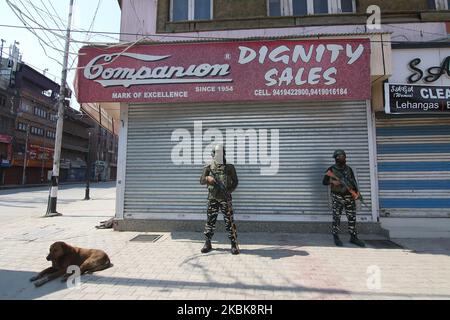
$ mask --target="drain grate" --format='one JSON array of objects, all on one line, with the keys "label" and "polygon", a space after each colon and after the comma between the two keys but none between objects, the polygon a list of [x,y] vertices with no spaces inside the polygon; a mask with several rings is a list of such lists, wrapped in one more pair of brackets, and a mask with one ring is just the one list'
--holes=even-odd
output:
[{"label": "drain grate", "polygon": [[365,243],[371,247],[378,249],[404,249],[402,246],[392,241],[388,240],[364,240]]},{"label": "drain grate", "polygon": [[142,235],[138,235],[130,240],[130,241],[145,242],[155,242],[159,240],[162,236],[163,235],[154,234],[150,235],[146,234],[140,234]]}]

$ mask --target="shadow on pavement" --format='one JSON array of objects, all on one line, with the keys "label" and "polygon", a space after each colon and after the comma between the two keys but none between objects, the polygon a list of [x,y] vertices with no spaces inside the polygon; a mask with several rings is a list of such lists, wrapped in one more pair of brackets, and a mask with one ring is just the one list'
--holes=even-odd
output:
[{"label": "shadow on pavement", "polygon": [[[271,251],[283,250],[283,247],[317,247],[315,246],[336,248],[338,250],[344,248],[363,249],[349,242],[349,235],[344,234],[340,235],[342,241],[344,246],[342,248],[338,248],[335,246],[333,238],[331,234],[317,234],[279,233],[274,233],[254,232],[248,233],[244,232],[237,235],[241,251],[243,250],[247,250],[246,246],[259,245],[264,245],[271,246]],[[204,237],[202,232],[186,232],[176,231],[171,233],[171,237],[174,241],[185,242],[199,242],[199,251],[204,242]],[[225,232],[216,232],[212,240],[213,247],[214,249],[214,244],[227,245],[231,244],[230,243]],[[379,236],[372,235],[362,235],[359,237],[363,240],[374,238],[378,240]],[[367,248],[374,249],[381,249],[368,243],[367,244]],[[407,250],[402,248],[398,248],[395,250]],[[151,232],[156,234],[158,232]],[[260,253],[265,254],[265,252]]]},{"label": "shadow on pavement", "polygon": [[[40,199],[26,199],[22,200],[16,199],[8,199],[0,198],[0,206],[20,207],[24,207],[19,205],[19,206],[11,204],[12,203],[17,204],[15,203],[34,204],[47,204],[47,199],[42,198]],[[69,203],[80,201],[80,199],[74,198],[71,199],[67,198],[63,198],[65,199],[58,198],[58,203],[61,204],[71,204]],[[29,208],[35,208],[35,206],[33,206]]]},{"label": "shadow on pavement", "polygon": [[[241,282],[229,283],[170,280],[150,279],[136,279],[124,277],[110,277],[91,274],[81,276],[81,285],[85,284],[92,285],[96,284],[105,285],[111,284],[115,285],[139,287],[160,288],[160,292],[176,290],[182,287],[193,289],[222,288],[233,289],[231,288],[246,290],[252,289],[259,290],[293,292],[309,292],[323,294],[336,294],[345,295],[351,293],[345,290],[330,288],[320,288],[297,286],[293,287],[287,286],[280,286],[245,284]],[[0,300],[28,300],[37,299],[56,292],[67,289],[66,284],[57,279],[49,282],[37,288],[28,280],[37,273],[36,272],[4,270],[0,270],[0,288],[2,288],[0,295]]]},{"label": "shadow on pavement", "polygon": [[[332,295],[342,295],[349,296],[357,294],[369,298],[374,295],[379,297],[385,295],[392,299],[401,299],[422,298],[424,294],[411,293],[407,294],[384,292],[358,292],[334,288],[323,288],[294,285],[296,286],[284,286],[265,284],[259,284],[243,283],[239,281],[231,283],[224,283],[212,281],[202,281],[204,282],[186,280],[182,281],[178,280],[144,279],[128,277],[115,277],[90,274],[81,276],[81,288],[85,285],[110,285],[130,287],[144,287],[150,290],[157,290],[161,292],[172,292],[183,288],[184,290],[223,289],[252,290],[265,291],[269,294],[275,292],[298,293],[309,293],[323,295],[320,298],[332,297]],[[68,289],[66,284],[57,279],[45,284],[41,287],[36,288],[28,279],[36,274],[35,272],[23,271],[0,270],[0,300],[27,300],[38,299],[57,292]],[[426,294],[426,296],[436,299],[449,299],[450,296],[445,294]],[[70,298],[70,294],[66,297]]]},{"label": "shadow on pavement", "polygon": [[[340,234],[340,238],[343,243],[343,247],[339,248],[334,245],[333,239],[330,234],[319,234],[275,233],[254,232],[250,233],[238,233],[238,237],[240,248],[242,253],[249,254],[253,251],[262,256],[271,255],[270,251],[276,252],[281,251],[280,258],[290,253],[282,251],[289,247],[326,247],[333,248],[337,250],[346,249],[356,249],[360,250],[375,249],[373,250],[407,251],[416,254],[426,254],[450,256],[450,238],[440,238],[428,239],[424,238],[410,239],[386,239],[376,235],[360,235],[360,238],[366,243],[366,248],[361,248],[349,242],[349,235],[344,233]],[[178,231],[170,233],[173,240],[183,242],[198,242],[199,248],[199,252],[205,240],[202,232],[185,232]],[[216,232],[213,238],[212,245],[224,245],[228,246],[230,243],[225,232]],[[271,251],[264,249],[252,250],[247,247],[253,245],[266,245],[271,247]]]},{"label": "shadow on pavement", "polygon": [[111,218],[111,215],[109,214],[100,215],[97,213],[93,215],[87,213],[84,215],[68,213],[63,213],[63,217],[66,218],[91,218],[95,217],[96,218],[100,218],[104,220],[106,218]]},{"label": "shadow on pavement", "polygon": [[450,238],[423,238],[411,239],[406,238],[402,239],[391,239],[396,243],[411,251],[413,253],[418,254],[422,254],[445,255],[450,256]]},{"label": "shadow on pavement", "polygon": [[56,292],[67,288],[66,283],[61,283],[60,280],[54,280],[38,288],[35,287],[33,283],[29,281],[30,278],[36,275],[36,272],[7,270],[0,270],[0,300],[27,300],[36,299]]},{"label": "shadow on pavement", "polygon": [[[275,246],[271,247],[264,248],[258,249],[244,249],[240,248],[240,254],[249,255],[253,255],[268,258],[275,260],[285,258],[296,256],[307,256],[309,255],[308,251],[291,249],[282,248]],[[212,252],[223,252],[230,255],[230,249],[220,248],[213,248]]]},{"label": "shadow on pavement", "polygon": [[[21,208],[26,208],[33,209],[36,207],[34,206],[18,205],[8,204],[5,202],[0,202],[0,206],[4,207]],[[16,200],[15,202],[17,202]]]},{"label": "shadow on pavement", "polygon": [[211,281],[206,281],[202,282],[196,281],[182,280],[140,279],[136,279],[124,277],[111,277],[92,274],[84,277],[81,281],[82,283],[95,284],[111,284],[125,286],[134,286],[154,288],[161,288],[161,291],[171,291],[183,288],[191,290],[213,289],[211,288],[220,289],[259,290],[266,290],[270,292],[276,291],[289,292],[313,292],[324,294],[338,294],[343,295],[350,294],[350,292],[346,290],[331,288],[320,288],[301,286],[297,285],[293,286],[274,286],[267,284],[263,285],[243,283],[238,281],[231,283],[226,283]]}]

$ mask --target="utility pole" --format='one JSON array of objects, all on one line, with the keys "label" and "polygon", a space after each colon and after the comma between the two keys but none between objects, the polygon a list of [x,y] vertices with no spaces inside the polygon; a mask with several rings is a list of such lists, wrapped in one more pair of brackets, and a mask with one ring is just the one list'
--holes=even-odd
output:
[{"label": "utility pole", "polygon": [[62,214],[57,213],[57,198],[59,178],[60,161],[63,130],[64,113],[66,93],[66,86],[68,58],[69,52],[72,17],[74,0],[70,0],[68,23],[66,37],[65,48],[61,80],[59,98],[58,115],[56,131],[53,165],[50,194],[50,199],[45,216],[46,217],[58,216]]},{"label": "utility pole", "polygon": [[86,160],[86,183],[85,196],[84,200],[90,200],[90,158],[90,154],[91,136],[91,132],[89,128],[88,134],[89,138],[88,145],[88,150]]},{"label": "utility pole", "polygon": [[0,55],[0,68],[2,67],[3,59],[3,55],[4,43],[7,42],[3,39],[1,39]]}]

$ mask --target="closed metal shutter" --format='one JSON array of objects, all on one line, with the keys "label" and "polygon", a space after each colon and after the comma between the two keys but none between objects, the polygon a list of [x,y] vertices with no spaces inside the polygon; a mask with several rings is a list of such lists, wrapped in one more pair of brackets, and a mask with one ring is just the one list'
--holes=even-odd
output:
[{"label": "closed metal shutter", "polygon": [[401,119],[377,119],[377,135],[379,195],[380,213],[387,216],[400,217],[450,217],[450,118],[421,119],[417,118],[403,118]]},{"label": "closed metal shutter", "polygon": [[[370,206],[371,200],[366,102],[361,101],[332,103],[326,102],[292,105],[221,105],[171,106],[129,105],[126,171],[126,181],[124,203],[124,218],[145,219],[205,219],[207,192],[206,187],[198,183],[204,164],[191,164],[175,165],[171,158],[172,151],[179,141],[172,141],[172,133],[179,128],[191,136],[192,151],[194,148],[194,122],[201,122],[203,135],[207,129],[219,129],[225,140],[228,130],[240,129],[250,131],[254,129],[258,137],[258,163],[250,164],[248,144],[245,150],[246,158],[245,164],[236,163],[236,148],[233,159],[230,155],[230,145],[225,143],[227,147],[227,162],[235,164],[239,180],[239,186],[233,194],[233,203],[237,220],[272,221],[330,221],[330,216],[328,188],[322,185],[322,179],[326,168],[334,163],[332,152],[338,147],[346,150],[348,163],[355,171],[366,203]],[[261,175],[261,169],[269,166],[260,162],[261,145],[260,134],[267,129],[268,155],[272,153],[270,141],[275,129],[279,134],[279,169],[276,175]],[[358,216],[365,220],[371,220],[371,209],[363,206]],[[212,142],[203,140],[202,151]],[[211,153],[209,147],[205,153]]]}]

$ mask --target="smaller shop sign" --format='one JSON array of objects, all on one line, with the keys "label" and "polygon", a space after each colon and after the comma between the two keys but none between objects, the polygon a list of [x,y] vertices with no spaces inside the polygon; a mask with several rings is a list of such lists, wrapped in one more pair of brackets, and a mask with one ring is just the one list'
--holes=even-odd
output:
[{"label": "smaller shop sign", "polygon": [[4,135],[0,134],[0,143],[9,144],[11,144],[13,137],[8,135]]},{"label": "smaller shop sign", "polygon": [[3,144],[0,148],[0,167],[5,168],[7,168],[11,166],[12,160],[12,153],[13,155],[12,147],[12,143],[13,137],[8,135],[0,135],[0,143]]},{"label": "smaller shop sign", "polygon": [[60,161],[60,168],[63,169],[70,169],[71,165],[71,161],[70,159],[66,159],[62,158]]},{"label": "smaller shop sign", "polygon": [[450,87],[446,86],[431,86],[421,85],[399,84],[385,83],[385,112],[388,114],[418,114],[441,113],[450,113]]},{"label": "smaller shop sign", "polygon": [[11,165],[10,161],[6,159],[1,159],[0,162],[0,167],[3,168],[9,168]]}]

